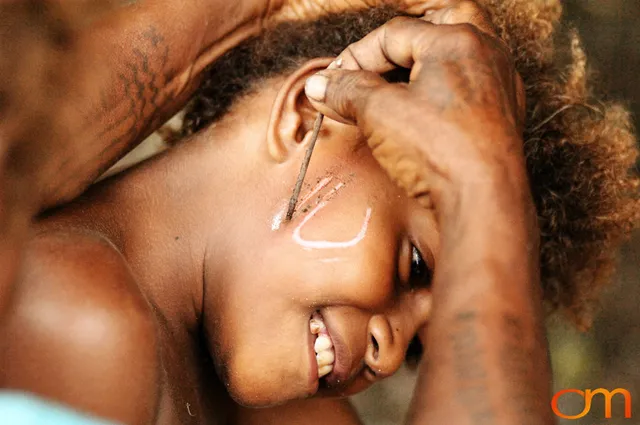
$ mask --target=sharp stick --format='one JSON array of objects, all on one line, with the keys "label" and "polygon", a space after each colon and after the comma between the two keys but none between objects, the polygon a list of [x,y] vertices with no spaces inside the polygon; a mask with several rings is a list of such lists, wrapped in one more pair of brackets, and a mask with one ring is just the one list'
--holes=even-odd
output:
[{"label": "sharp stick", "polygon": [[307,148],[293,192],[292,197],[290,198],[288,210],[286,216],[285,221],[289,221],[292,219],[300,193],[313,151],[319,135],[320,130],[324,117],[323,113],[319,113],[315,121],[313,131],[309,145]]}]

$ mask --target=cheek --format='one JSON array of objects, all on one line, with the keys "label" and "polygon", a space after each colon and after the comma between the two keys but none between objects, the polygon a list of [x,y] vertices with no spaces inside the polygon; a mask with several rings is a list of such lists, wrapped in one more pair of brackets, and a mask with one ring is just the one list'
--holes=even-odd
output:
[{"label": "cheek", "polygon": [[[303,249],[308,250],[341,250],[356,247],[366,237],[373,209],[370,207],[366,207],[362,221],[359,226],[355,226],[347,220],[337,223],[329,229],[322,229],[325,231],[307,232],[308,234],[316,233],[316,237],[303,236],[303,229],[314,217],[318,213],[328,205],[323,201],[311,210],[294,229],[292,235],[292,240]],[[351,216],[356,219],[357,214]]]},{"label": "cheek", "polygon": [[[300,307],[300,302],[291,300],[292,287],[281,272],[263,261],[268,256],[261,256],[252,264],[235,271],[232,276],[226,276],[231,281],[220,296],[225,301],[217,305],[215,325],[210,335],[216,360],[216,369],[230,394],[238,404],[256,407],[272,405],[307,396],[310,390],[309,377],[309,322],[310,314]],[[285,270],[291,267],[281,266]]]},{"label": "cheek", "polygon": [[395,244],[384,244],[379,240],[364,242],[361,249],[343,250],[346,252],[322,251],[301,252],[296,257],[295,266],[290,267],[286,272],[292,287],[283,289],[287,295],[297,299],[304,306],[309,308],[336,305],[345,305],[368,310],[377,310],[385,307],[393,297],[395,284],[395,267],[394,260]]},{"label": "cheek", "polygon": [[[319,305],[344,304],[370,309],[382,308],[393,293],[396,273],[399,242],[402,229],[391,205],[381,201],[358,198],[357,194],[348,197],[346,192],[344,198],[318,205],[292,221],[283,225],[275,234],[270,249],[261,255],[259,271],[262,282],[269,285],[271,292],[263,295],[270,298],[276,294],[310,307]],[[263,288],[256,288],[260,293]]]},{"label": "cheek", "polygon": [[[222,378],[231,396],[241,405],[255,407],[265,407],[308,396],[314,389],[310,382],[309,372],[308,325],[308,316],[297,314],[271,307],[266,299],[263,303],[253,303],[245,305],[242,314],[235,317],[233,324],[227,323],[228,329],[216,357],[224,359],[224,366],[217,369],[224,371]],[[277,310],[278,315],[270,316],[269,310]]]},{"label": "cheek", "polygon": [[305,396],[305,387],[295,384],[300,381],[300,376],[290,373],[281,366],[285,363],[281,359],[275,366],[255,353],[255,348],[252,354],[247,355],[241,350],[230,357],[229,362],[226,367],[225,386],[230,395],[238,404],[248,407],[267,407],[283,403],[287,401],[300,398]]}]

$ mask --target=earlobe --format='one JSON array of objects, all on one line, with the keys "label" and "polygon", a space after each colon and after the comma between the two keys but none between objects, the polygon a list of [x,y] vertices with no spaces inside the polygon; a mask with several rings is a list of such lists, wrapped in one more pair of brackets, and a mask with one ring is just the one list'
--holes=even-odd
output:
[{"label": "earlobe", "polygon": [[283,162],[289,157],[292,150],[296,149],[304,135],[303,128],[304,124],[303,107],[306,103],[304,88],[306,79],[318,71],[325,68],[332,62],[334,58],[317,58],[307,62],[288,77],[279,91],[271,111],[267,132],[266,141],[269,154],[276,162]]}]

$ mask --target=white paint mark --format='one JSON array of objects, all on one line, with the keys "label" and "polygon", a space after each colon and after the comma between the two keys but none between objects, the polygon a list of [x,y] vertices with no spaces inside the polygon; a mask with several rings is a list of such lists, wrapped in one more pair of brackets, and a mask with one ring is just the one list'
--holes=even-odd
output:
[{"label": "white paint mark", "polygon": [[293,233],[293,238],[296,243],[307,249],[331,249],[346,248],[354,246],[362,240],[365,236],[371,216],[372,208],[367,208],[365,218],[357,235],[351,239],[346,241],[311,241],[303,239],[300,234],[305,224],[327,205],[327,201],[323,201],[314,208],[302,221],[296,228]]},{"label": "white paint mark", "polygon": [[284,217],[286,212],[284,208],[281,208],[274,216],[272,220],[271,228],[272,232],[277,230],[281,227],[282,221]]},{"label": "white paint mark", "polygon": [[312,191],[299,201],[299,205],[303,205],[307,203],[310,199],[322,189],[327,186],[327,184],[334,178],[332,177],[326,177],[320,181]]},{"label": "white paint mark", "polygon": [[345,259],[342,257],[331,257],[333,258],[328,258],[320,259],[319,261],[323,263],[334,263],[343,261]]},{"label": "white paint mark", "polygon": [[[288,207],[288,203],[284,204],[278,208],[277,212],[272,219],[271,226],[271,230],[274,231],[279,230],[285,217]],[[298,201],[298,206],[301,206],[305,204],[316,194],[325,187],[334,177],[326,177],[320,181],[312,191],[305,196],[305,197]]]}]

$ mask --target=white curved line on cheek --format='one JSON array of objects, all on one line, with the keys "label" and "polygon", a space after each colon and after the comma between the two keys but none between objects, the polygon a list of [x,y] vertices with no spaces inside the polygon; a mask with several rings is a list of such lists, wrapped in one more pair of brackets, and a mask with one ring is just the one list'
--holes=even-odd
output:
[{"label": "white curved line on cheek", "polygon": [[362,240],[365,236],[371,216],[372,208],[367,208],[365,218],[357,235],[353,238],[351,240],[338,242],[328,241],[311,241],[303,239],[300,234],[301,230],[308,221],[316,215],[320,210],[326,206],[326,201],[323,201],[314,208],[302,221],[296,228],[293,233],[293,238],[296,243],[307,249],[329,249],[346,248],[354,246]]}]

